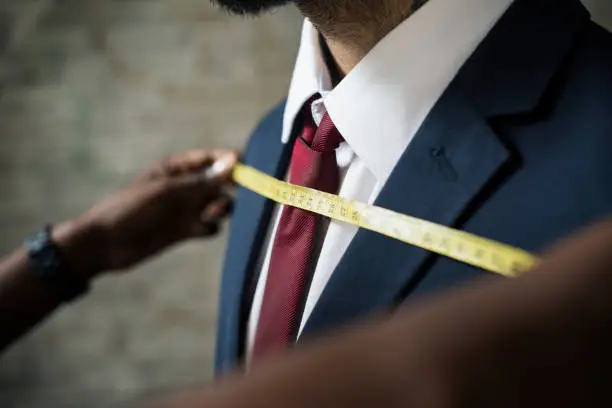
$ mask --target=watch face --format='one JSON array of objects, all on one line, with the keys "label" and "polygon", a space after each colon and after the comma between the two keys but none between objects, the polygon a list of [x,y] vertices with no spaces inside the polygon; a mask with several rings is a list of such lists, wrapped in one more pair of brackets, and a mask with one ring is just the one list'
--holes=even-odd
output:
[{"label": "watch face", "polygon": [[30,252],[35,252],[40,251],[46,246],[46,242],[48,239],[48,234],[46,234],[44,230],[31,236],[26,239],[26,246]]},{"label": "watch face", "polygon": [[35,273],[45,285],[54,290],[63,301],[71,301],[88,290],[88,282],[79,280],[70,272],[66,266],[62,264],[61,255],[52,240],[51,233],[51,227],[46,227],[41,231],[27,238],[24,242],[30,260],[35,267]]},{"label": "watch face", "polygon": [[41,276],[52,276],[60,266],[51,239],[50,231],[47,228],[26,239],[26,245],[30,259],[39,267]]}]

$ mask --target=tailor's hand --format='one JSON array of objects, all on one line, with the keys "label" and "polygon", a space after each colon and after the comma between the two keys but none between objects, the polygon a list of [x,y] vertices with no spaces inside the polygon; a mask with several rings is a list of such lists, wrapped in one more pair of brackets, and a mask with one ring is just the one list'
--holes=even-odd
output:
[{"label": "tailor's hand", "polygon": [[[230,212],[232,202],[225,190],[231,185],[231,171],[238,158],[237,152],[220,149],[203,149],[190,151],[170,157],[143,174],[130,184],[99,203],[77,219],[58,225],[54,230],[53,237],[74,269],[89,278],[106,271],[114,271],[128,268],[176,243],[190,238],[211,236],[218,232],[220,221]],[[203,175],[215,163],[222,163],[226,166],[214,166],[221,169],[220,173],[211,178]]]}]

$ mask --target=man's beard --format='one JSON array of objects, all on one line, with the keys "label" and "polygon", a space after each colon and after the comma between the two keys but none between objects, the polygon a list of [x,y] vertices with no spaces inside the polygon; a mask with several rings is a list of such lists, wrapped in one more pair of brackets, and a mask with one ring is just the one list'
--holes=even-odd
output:
[{"label": "man's beard", "polygon": [[[211,0],[213,4],[215,4],[232,13],[243,15],[256,15],[274,8],[286,5],[294,2],[301,6],[306,9],[306,6],[319,8],[323,5],[331,6],[332,5],[337,5],[342,2],[335,2],[335,0]],[[412,10],[413,12],[417,10],[423,5],[429,1],[427,0],[412,0]],[[361,4],[367,3],[371,0],[360,0],[356,3]],[[348,0],[350,5],[350,0]]]},{"label": "man's beard", "polygon": [[274,8],[292,3],[294,0],[212,0],[213,3],[218,5],[232,13],[244,15],[256,15]]}]

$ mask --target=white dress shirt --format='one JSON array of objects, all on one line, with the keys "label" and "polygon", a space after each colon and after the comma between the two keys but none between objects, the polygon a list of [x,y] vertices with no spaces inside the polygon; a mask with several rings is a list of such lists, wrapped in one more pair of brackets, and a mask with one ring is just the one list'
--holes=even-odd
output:
[{"label": "white dress shirt", "polygon": [[[330,75],[324,60],[317,31],[307,19],[304,23],[301,44],[284,113],[282,144],[289,141],[293,124],[305,102],[315,93],[321,93],[322,98],[313,105],[313,115],[317,124],[326,109],[345,141],[336,152],[342,176],[339,196],[370,203],[374,202],[398,161],[434,105],[465,62],[514,0],[431,0],[389,34],[332,90]],[[357,227],[332,221],[327,231],[306,301],[300,328],[300,333],[304,326],[333,272],[357,232]],[[277,206],[264,248],[266,249],[261,261],[261,273],[257,285],[248,324],[247,355],[251,354],[264,293],[274,238],[283,207]]]}]

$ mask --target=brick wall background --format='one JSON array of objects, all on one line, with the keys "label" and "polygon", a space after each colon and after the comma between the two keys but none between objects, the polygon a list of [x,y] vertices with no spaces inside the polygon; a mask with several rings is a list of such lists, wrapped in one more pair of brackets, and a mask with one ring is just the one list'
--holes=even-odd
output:
[{"label": "brick wall background", "polygon": [[[208,0],[0,0],[0,47],[4,51],[0,61],[0,247],[0,254],[12,249],[24,236],[46,222],[74,216],[166,154],[198,146],[242,146],[251,128],[265,111],[282,99],[287,88],[299,38],[301,19],[291,7],[262,18],[245,20],[228,16],[210,6]],[[220,265],[226,239],[225,234],[209,243],[189,243],[145,264],[127,276],[99,281],[90,297],[59,313],[0,360],[0,406],[37,408],[102,407],[158,389],[170,389],[210,378]]]}]

